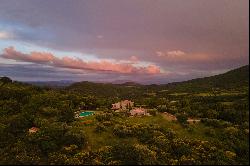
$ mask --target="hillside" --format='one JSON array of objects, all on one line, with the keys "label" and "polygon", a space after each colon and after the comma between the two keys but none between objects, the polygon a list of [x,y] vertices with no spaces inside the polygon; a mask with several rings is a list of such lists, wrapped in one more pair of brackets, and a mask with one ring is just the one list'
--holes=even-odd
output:
[{"label": "hillside", "polygon": [[187,81],[174,83],[167,84],[166,86],[171,89],[175,91],[186,91],[205,90],[209,90],[213,88],[230,89],[240,88],[245,87],[249,85],[249,65],[247,65],[233,70],[231,70],[223,74],[221,74],[209,77],[199,78]]},{"label": "hillside", "polygon": [[84,94],[86,94],[101,97],[132,97],[139,93],[144,87],[143,85],[135,84],[120,84],[102,83],[96,83],[85,81],[83,82],[81,82],[75,83],[65,89],[67,90],[77,92]]},{"label": "hillside", "polygon": [[209,77],[199,78],[187,81],[181,82],[171,83],[163,85],[142,85],[135,83],[130,82],[128,83],[120,84],[102,83],[82,82],[75,83],[65,89],[76,91],[93,95],[110,97],[108,96],[129,97],[133,97],[138,96],[146,92],[156,92],[166,90],[174,92],[196,92],[209,91],[213,89],[239,89],[243,88],[248,87],[249,81],[249,65],[247,65],[230,71],[225,73]]}]

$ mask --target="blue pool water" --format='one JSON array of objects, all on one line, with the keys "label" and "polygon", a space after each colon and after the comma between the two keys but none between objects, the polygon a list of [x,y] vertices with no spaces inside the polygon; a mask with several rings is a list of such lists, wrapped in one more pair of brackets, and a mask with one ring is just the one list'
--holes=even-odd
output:
[{"label": "blue pool water", "polygon": [[93,115],[94,113],[95,112],[86,111],[85,112],[81,112],[79,116],[84,116],[82,117]]}]

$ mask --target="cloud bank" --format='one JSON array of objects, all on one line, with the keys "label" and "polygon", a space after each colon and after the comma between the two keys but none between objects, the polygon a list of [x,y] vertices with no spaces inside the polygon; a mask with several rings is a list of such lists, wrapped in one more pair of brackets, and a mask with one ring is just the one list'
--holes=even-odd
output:
[{"label": "cloud bank", "polygon": [[83,60],[78,58],[76,59],[69,57],[67,57],[59,58],[50,53],[42,52],[32,52],[29,54],[25,54],[21,52],[17,51],[16,51],[14,47],[7,47],[9,48],[5,48],[3,53],[1,57],[18,61],[31,62],[33,63],[44,64],[51,66],[72,69],[92,70],[95,71],[108,71],[126,74],[158,74],[161,72],[159,67],[154,65],[149,65],[145,67],[141,67],[135,66],[130,63],[113,63],[109,61],[105,60],[101,60],[97,62],[87,62]]}]

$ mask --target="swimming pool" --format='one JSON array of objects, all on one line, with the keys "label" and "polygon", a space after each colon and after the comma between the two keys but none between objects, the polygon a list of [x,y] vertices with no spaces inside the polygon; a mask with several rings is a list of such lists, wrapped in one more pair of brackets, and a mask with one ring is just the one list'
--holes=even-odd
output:
[{"label": "swimming pool", "polygon": [[84,117],[89,116],[94,114],[94,112],[88,111],[84,111],[86,112],[81,112],[79,116],[82,117]]}]

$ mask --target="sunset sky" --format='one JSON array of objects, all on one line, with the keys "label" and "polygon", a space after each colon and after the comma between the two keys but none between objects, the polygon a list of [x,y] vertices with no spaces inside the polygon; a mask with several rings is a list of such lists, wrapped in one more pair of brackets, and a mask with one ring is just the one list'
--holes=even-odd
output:
[{"label": "sunset sky", "polygon": [[117,80],[128,80],[145,84],[173,82],[214,75],[245,65],[249,63],[249,0],[243,0],[71,0],[0,0],[0,76],[4,75],[20,81],[42,81],[63,80],[86,81],[98,81],[109,82]]}]

